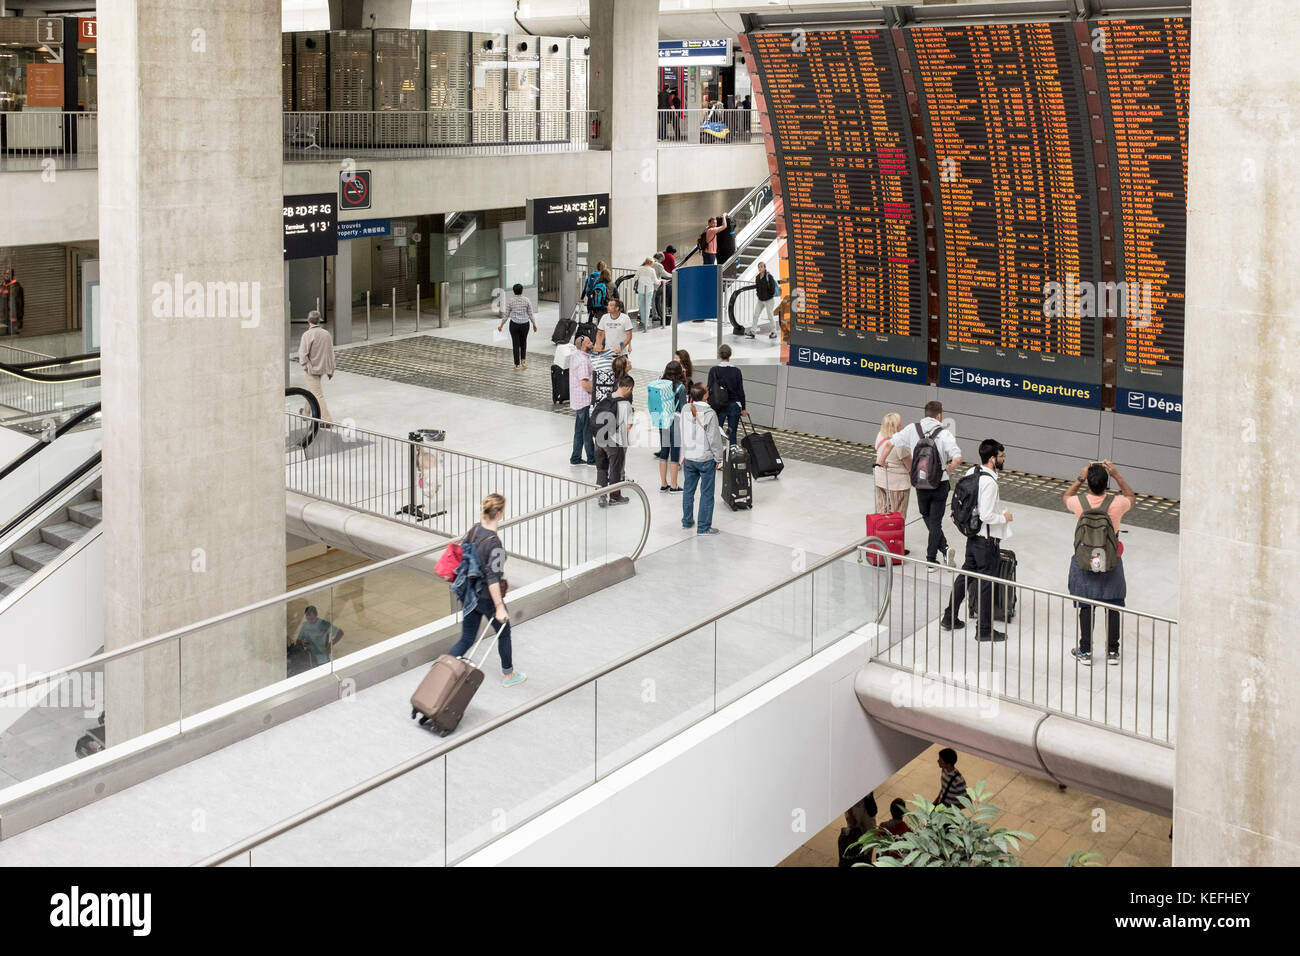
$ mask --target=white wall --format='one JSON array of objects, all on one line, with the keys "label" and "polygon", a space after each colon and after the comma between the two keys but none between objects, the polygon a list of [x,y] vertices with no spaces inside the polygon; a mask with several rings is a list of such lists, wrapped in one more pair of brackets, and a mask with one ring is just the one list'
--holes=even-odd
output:
[{"label": "white wall", "polygon": [[660,196],[684,193],[742,188],[747,191],[769,177],[770,173],[764,145],[760,143],[738,145],[706,144],[658,148],[658,187]]},{"label": "white wall", "polygon": [[98,170],[55,170],[53,181],[46,181],[39,170],[32,172],[6,172],[2,174],[3,194],[9,199],[0,218],[0,247],[38,244],[94,241],[98,239]]},{"label": "white wall", "polygon": [[[100,448],[102,432],[96,428],[67,434],[61,437],[50,447],[40,452],[4,480],[3,495],[0,499],[0,526],[5,525],[40,495],[52,487]],[[4,436],[0,446],[0,465],[6,464],[35,442],[30,438],[8,429],[0,428]]]},{"label": "white wall", "polygon": [[854,691],[855,673],[868,662],[871,640],[853,634],[467,859],[462,865],[585,866],[773,866],[920,753],[929,743],[878,725],[864,713]]}]

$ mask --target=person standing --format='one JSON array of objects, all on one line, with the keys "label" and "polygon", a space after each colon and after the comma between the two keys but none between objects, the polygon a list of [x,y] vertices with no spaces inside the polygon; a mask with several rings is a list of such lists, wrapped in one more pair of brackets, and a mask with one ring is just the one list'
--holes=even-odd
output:
[{"label": "person standing", "polygon": [[617,356],[630,354],[633,330],[633,323],[630,317],[622,311],[622,303],[616,297],[608,300],[606,315],[599,321],[596,350],[599,351],[607,349]]},{"label": "person standing", "polygon": [[[603,348],[593,350],[590,354],[592,366],[592,403],[596,405],[615,391],[617,378],[614,372],[614,361],[615,357],[612,351]],[[597,339],[601,337],[598,332]]]},{"label": "person standing", "polygon": [[329,662],[331,655],[331,648],[342,640],[344,632],[329,621],[318,617],[318,609],[314,606],[307,606],[304,611],[304,617],[294,642],[305,648],[309,654],[312,668]]},{"label": "person standing", "polygon": [[[1134,505],[1135,493],[1113,464],[1106,461],[1087,464],[1063,495],[1064,506],[1076,517],[1075,553],[1071,560],[1068,575],[1068,589],[1072,596],[1124,607],[1126,597],[1126,580],[1117,536],[1123,517]],[[1078,646],[1070,652],[1083,666],[1091,665],[1091,643],[1094,621],[1094,605],[1076,600],[1080,634]],[[1112,666],[1120,664],[1120,611],[1107,609],[1107,663]],[[1121,489],[1119,495],[1107,494],[1108,478],[1114,478]],[[1080,490],[1086,484],[1086,497]]]},{"label": "person standing", "polygon": [[22,331],[25,307],[25,296],[23,286],[18,281],[14,270],[10,267],[6,269],[0,283],[0,327],[4,334],[16,335]]},{"label": "person standing", "polygon": [[506,559],[506,552],[497,532],[505,510],[506,500],[502,495],[494,493],[483,498],[480,522],[467,532],[462,543],[462,548],[475,547],[482,571],[477,590],[478,601],[473,608],[463,613],[461,637],[449,653],[454,657],[461,657],[470,651],[476,641],[483,620],[490,613],[499,628],[497,646],[503,672],[503,686],[514,686],[526,681],[526,675],[513,668],[509,616],[504,600],[508,585],[503,573]]},{"label": "person standing", "polygon": [[658,139],[663,140],[667,139],[668,120],[670,105],[670,95],[667,89],[659,89],[657,95]]},{"label": "person standing", "polygon": [[672,419],[668,427],[660,429],[660,448],[657,454],[661,479],[661,492],[678,492],[682,490],[678,482],[681,454],[679,427],[680,413],[686,404],[687,396],[687,388],[681,363],[675,360],[668,363],[662,377],[673,384],[674,396],[674,406]]},{"label": "person standing", "polygon": [[[966,554],[962,570],[977,572],[988,577],[977,579],[971,587],[978,586],[978,631],[976,639],[981,642],[1006,641],[1006,633],[992,628],[993,595],[992,578],[996,577],[1001,543],[1011,536],[1012,513],[1002,509],[998,485],[998,474],[1005,466],[1005,451],[1003,445],[991,438],[982,441],[979,450],[981,464],[967,473],[978,474],[978,514],[981,520],[979,533],[967,539]],[[966,626],[958,614],[968,587],[966,575],[959,575],[956,579],[949,602],[940,621],[940,627],[945,630],[960,629]]]},{"label": "person standing", "polygon": [[895,512],[906,514],[911,487],[908,471],[903,461],[904,456],[901,447],[894,447],[887,461],[879,457],[879,449],[901,429],[901,414],[891,411],[883,417],[875,443],[878,454],[873,470],[875,489],[875,512],[879,514]]},{"label": "person standing", "polygon": [[634,284],[634,291],[638,298],[638,306],[639,310],[637,327],[638,331],[646,332],[649,316],[651,315],[656,294],[660,281],[655,269],[655,260],[651,257],[647,257],[635,271]]},{"label": "person standing", "polygon": [[694,369],[692,360],[687,350],[683,348],[677,350],[674,354],[674,359],[681,363],[683,371],[684,378],[688,391],[694,383]]},{"label": "person standing", "polygon": [[506,322],[510,322],[510,332],[515,371],[526,369],[526,344],[530,326],[535,333],[537,329],[532,302],[523,293],[523,284],[516,283],[512,288],[512,295],[506,298],[502,306],[502,317],[498,327],[499,332]]},{"label": "person standing", "polygon": [[[945,508],[950,489],[950,475],[962,462],[960,450],[954,437],[943,424],[943,405],[936,400],[925,404],[923,420],[886,437],[884,445],[878,446],[878,460],[887,462],[894,447],[902,450],[912,486],[917,489],[918,506],[928,533],[926,556],[931,572],[936,570],[935,563],[941,555],[950,567],[956,566],[956,552],[949,547],[943,528]],[[927,473],[923,478],[918,474],[923,465]]]},{"label": "person standing", "polygon": [[717,264],[717,235],[726,228],[725,220],[710,217],[705,231],[701,234],[700,243],[704,264]]},{"label": "person standing", "polygon": [[[729,345],[723,344],[718,349],[719,364],[710,369],[707,382],[710,395],[718,401],[712,401],[712,407],[721,415],[725,415],[725,419],[729,444],[736,444],[737,428],[741,416],[750,417],[747,410],[741,370],[730,363],[732,351]],[[724,407],[721,403],[721,396],[724,391],[727,403]]]},{"label": "person standing", "polygon": [[596,263],[596,267],[587,277],[584,284],[583,291],[580,297],[580,301],[588,306],[589,320],[593,323],[597,321],[604,310],[605,303],[603,297],[598,307],[593,300],[597,284],[601,282],[601,275],[607,272],[607,264],[602,260]]},{"label": "person standing", "polygon": [[596,465],[596,460],[594,444],[590,429],[590,415],[594,391],[594,377],[591,351],[593,344],[586,336],[578,335],[576,342],[576,348],[570,359],[569,374],[569,386],[570,406],[575,412],[574,435],[570,464]]},{"label": "person standing", "polygon": [[682,102],[678,93],[674,90],[672,93],[670,101],[670,107],[672,111],[673,139],[678,140],[682,139],[681,128],[681,116]]},{"label": "person standing", "polygon": [[746,333],[746,337],[752,339],[759,330],[760,319],[762,315],[766,315],[770,339],[775,339],[777,335],[774,311],[777,299],[778,285],[774,276],[769,273],[765,263],[760,261],[757,266],[757,275],[755,279],[756,302],[751,321],[751,327]]},{"label": "person standing", "polygon": [[653,257],[655,273],[658,283],[654,299],[654,311],[657,322],[660,326],[666,325],[666,299],[671,278],[670,274],[663,264],[664,252],[656,252]]},{"label": "person standing", "polygon": [[675,271],[676,265],[676,247],[670,244],[665,246],[663,254],[663,262],[665,270],[671,275]]},{"label": "person standing", "polygon": [[[605,487],[624,481],[624,471],[630,431],[633,426],[631,400],[634,381],[630,375],[624,374],[617,380],[615,392],[593,407],[591,424],[596,450],[597,487]],[[627,503],[631,500],[617,491],[606,497],[596,498],[600,507]]]},{"label": "person standing", "polygon": [[717,534],[718,530],[712,527],[715,490],[715,473],[722,465],[723,449],[716,413],[707,403],[708,389],[703,383],[695,383],[690,390],[687,403],[678,414],[685,479],[684,483],[682,527],[688,529],[696,525],[696,519],[694,503],[697,485],[700,491],[697,534]]},{"label": "person standing", "polygon": [[327,423],[333,422],[323,394],[322,377],[332,379],[335,369],[334,347],[331,334],[321,324],[322,319],[320,311],[312,310],[308,315],[309,328],[301,337],[299,349],[299,362],[304,374],[307,389],[318,401],[321,421]]}]

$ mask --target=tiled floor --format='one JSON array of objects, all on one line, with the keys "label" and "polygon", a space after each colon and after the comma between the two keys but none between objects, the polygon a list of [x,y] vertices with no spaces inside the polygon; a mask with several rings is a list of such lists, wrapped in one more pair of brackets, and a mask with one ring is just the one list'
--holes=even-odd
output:
[{"label": "tiled floor", "polygon": [[[1060,790],[1055,783],[961,752],[957,764],[970,787],[982,779],[992,796],[991,803],[1003,812],[990,825],[1025,831],[1037,838],[1023,847],[1022,862],[1027,866],[1062,866],[1075,851],[1102,853],[1101,866],[1169,867],[1172,860],[1171,819],[1076,790]],[[896,796],[909,800],[918,792],[926,799],[933,799],[939,790],[938,752],[942,745],[934,744],[874,791],[880,821],[889,820],[889,804]],[[839,817],[778,865],[783,866],[837,866],[837,837],[845,821]]]}]

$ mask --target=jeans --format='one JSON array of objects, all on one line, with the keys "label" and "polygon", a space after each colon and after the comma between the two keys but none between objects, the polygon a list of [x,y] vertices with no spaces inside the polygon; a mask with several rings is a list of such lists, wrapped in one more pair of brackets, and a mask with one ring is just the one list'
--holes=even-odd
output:
[{"label": "jeans", "polygon": [[711,458],[699,461],[686,460],[683,464],[685,476],[683,490],[683,527],[688,528],[695,524],[694,503],[697,483],[700,489],[700,501],[697,533],[705,533],[710,531],[714,507],[715,485],[715,463]]},{"label": "jeans", "polygon": [[594,464],[596,460],[594,441],[589,428],[591,410],[592,406],[588,405],[576,411],[573,445],[570,460],[570,464],[578,464],[584,461],[583,455],[585,449],[585,463]]},{"label": "jeans", "polygon": [[765,300],[756,300],[755,307],[751,322],[750,332],[757,334],[760,329],[760,317],[766,313],[768,331],[775,331],[774,309],[776,304],[776,298]]},{"label": "jeans", "polygon": [[512,344],[514,363],[517,367],[526,357],[526,343],[530,328],[528,323],[521,323],[510,321],[509,328]]},{"label": "jeans", "polygon": [[934,490],[917,489],[918,506],[924,523],[929,532],[926,551],[926,560],[933,563],[939,553],[947,548],[948,544],[942,525],[946,502],[950,488],[949,482],[945,480]]},{"label": "jeans", "polygon": [[[482,621],[486,618],[490,620],[489,627],[496,628],[495,609],[491,598],[480,595],[478,604],[475,610],[465,614],[462,621],[462,636],[449,653],[454,657],[460,657],[469,652],[473,646],[480,630]],[[503,674],[510,674],[513,670],[511,650],[511,634],[509,620],[501,628],[497,643]]]},{"label": "jeans", "polygon": [[717,264],[717,257],[716,253],[703,252],[703,264]]},{"label": "jeans", "polygon": [[[972,571],[991,576],[996,576],[1000,551],[999,540],[983,536],[968,538],[965,560],[962,567],[963,571]],[[988,637],[992,633],[993,587],[992,581],[977,579],[978,589],[977,601],[980,637]],[[959,612],[967,591],[967,577],[958,575],[944,616],[954,623],[960,616]]]},{"label": "jeans", "polygon": [[653,306],[655,295],[654,290],[644,290],[638,293],[640,322],[644,325],[648,327],[651,323],[653,315]]},{"label": "jeans", "polygon": [[[609,447],[597,446],[596,450],[597,486],[602,487],[622,481],[624,476],[624,466],[627,448],[621,446]],[[619,499],[623,497],[618,492],[609,496],[613,499]]]},{"label": "jeans", "polygon": [[[1091,654],[1091,641],[1093,629],[1093,620],[1094,608],[1089,605],[1083,605],[1078,609],[1080,635],[1079,642],[1079,650],[1083,653]],[[1106,609],[1107,623],[1107,653],[1118,653],[1120,645],[1120,611]]]},{"label": "jeans", "polygon": [[737,431],[742,409],[739,402],[733,400],[728,407],[726,414],[726,426],[729,444],[736,445]]}]

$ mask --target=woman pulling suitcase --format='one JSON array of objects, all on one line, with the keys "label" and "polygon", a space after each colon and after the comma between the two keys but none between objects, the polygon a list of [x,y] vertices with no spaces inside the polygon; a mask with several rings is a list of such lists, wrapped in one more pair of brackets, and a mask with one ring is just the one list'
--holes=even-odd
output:
[{"label": "woman pulling suitcase", "polygon": [[505,686],[514,686],[526,680],[526,674],[513,669],[509,617],[504,598],[509,585],[503,574],[506,554],[497,532],[507,503],[503,495],[493,493],[483,498],[481,521],[467,532],[463,540],[462,548],[474,547],[482,571],[477,590],[477,603],[464,611],[461,638],[449,653],[454,659],[463,656],[474,645],[484,618],[490,616],[499,630],[497,641]]}]

